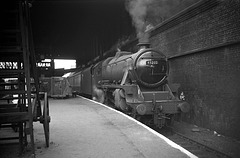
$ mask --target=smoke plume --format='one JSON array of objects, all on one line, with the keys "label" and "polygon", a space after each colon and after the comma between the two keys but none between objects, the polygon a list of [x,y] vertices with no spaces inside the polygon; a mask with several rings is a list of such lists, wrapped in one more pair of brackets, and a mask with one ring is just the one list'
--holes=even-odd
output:
[{"label": "smoke plume", "polygon": [[[144,38],[144,34],[146,27],[146,18],[148,6],[154,0],[128,0],[126,3],[126,8],[131,16],[132,17],[133,25],[135,26],[138,39],[140,40]],[[145,38],[147,38],[146,36]]]},{"label": "smoke plume", "polygon": [[134,25],[136,29],[136,33],[140,43],[143,39],[143,43],[146,37],[147,39],[149,35],[145,32],[148,32],[146,31],[161,23],[165,20],[176,14],[184,9],[197,2],[201,0],[126,0],[125,7],[126,5],[126,9],[129,13],[132,18],[133,25]]}]

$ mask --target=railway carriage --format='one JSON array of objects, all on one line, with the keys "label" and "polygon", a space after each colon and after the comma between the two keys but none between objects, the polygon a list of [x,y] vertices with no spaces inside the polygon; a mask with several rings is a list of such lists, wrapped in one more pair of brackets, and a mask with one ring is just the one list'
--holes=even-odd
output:
[{"label": "railway carriage", "polygon": [[[49,97],[56,98],[64,98],[68,97],[72,95],[72,87],[70,85],[68,80],[75,80],[75,78],[68,79],[64,77],[43,77],[41,78],[40,79],[40,90],[43,92],[47,92]],[[76,82],[71,82],[72,84],[77,85],[81,82],[74,83]],[[73,86],[78,88],[81,86]],[[77,74],[76,77],[78,77]]]}]

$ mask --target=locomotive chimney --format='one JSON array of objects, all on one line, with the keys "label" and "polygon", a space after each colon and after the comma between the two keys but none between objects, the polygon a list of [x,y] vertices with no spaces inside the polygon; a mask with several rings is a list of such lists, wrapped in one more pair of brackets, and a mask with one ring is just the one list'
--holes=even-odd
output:
[{"label": "locomotive chimney", "polygon": [[140,42],[136,45],[139,47],[139,51],[141,49],[145,49],[150,48],[150,43],[148,42]]},{"label": "locomotive chimney", "polygon": [[145,49],[150,48],[149,36],[149,32],[146,31],[146,32],[141,33],[141,35],[139,39],[139,43],[136,45],[139,47],[139,51],[141,49]]}]

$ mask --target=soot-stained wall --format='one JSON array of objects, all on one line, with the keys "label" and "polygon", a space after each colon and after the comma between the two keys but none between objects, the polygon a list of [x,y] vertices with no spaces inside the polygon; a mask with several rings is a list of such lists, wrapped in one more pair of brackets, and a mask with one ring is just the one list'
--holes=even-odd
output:
[{"label": "soot-stained wall", "polygon": [[240,139],[240,128],[239,124],[240,120],[240,1],[236,0],[223,1],[217,0],[206,1],[206,0],[198,3],[163,23],[152,31],[150,40],[153,47],[165,53],[169,58],[170,66],[169,83],[177,83],[181,84],[179,91],[184,93],[186,100],[191,104],[191,111],[181,117],[182,121],[190,123],[213,130],[225,135]]}]

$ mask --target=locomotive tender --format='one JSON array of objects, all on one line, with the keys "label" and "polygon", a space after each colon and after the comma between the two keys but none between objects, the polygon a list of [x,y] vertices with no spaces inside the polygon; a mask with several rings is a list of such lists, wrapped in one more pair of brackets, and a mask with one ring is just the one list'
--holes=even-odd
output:
[{"label": "locomotive tender", "polygon": [[147,124],[151,123],[160,128],[172,121],[174,114],[184,112],[188,112],[190,108],[188,103],[179,99],[178,96],[174,95],[167,83],[168,67],[167,57],[161,52],[149,48],[149,43],[139,43],[140,48],[138,52],[134,53],[123,51],[118,51],[114,57],[110,57],[87,68],[68,77],[70,84],[73,89],[78,89],[78,93],[86,95],[92,96],[92,99],[102,103],[106,103],[121,111],[130,115],[138,120],[142,121]]}]

